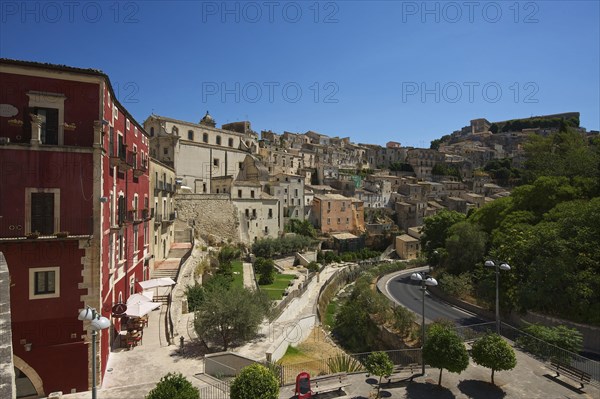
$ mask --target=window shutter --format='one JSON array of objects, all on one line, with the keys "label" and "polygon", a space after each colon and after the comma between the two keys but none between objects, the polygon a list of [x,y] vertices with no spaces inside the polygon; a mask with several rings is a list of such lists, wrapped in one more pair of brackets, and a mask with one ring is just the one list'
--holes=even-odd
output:
[{"label": "window shutter", "polygon": [[31,193],[31,231],[33,232],[37,231],[44,235],[49,235],[54,233],[54,193]]}]

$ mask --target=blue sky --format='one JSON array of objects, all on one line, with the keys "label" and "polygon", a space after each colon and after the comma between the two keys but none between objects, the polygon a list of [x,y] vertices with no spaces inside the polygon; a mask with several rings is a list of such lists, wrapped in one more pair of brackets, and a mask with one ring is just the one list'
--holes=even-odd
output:
[{"label": "blue sky", "polygon": [[391,139],[406,145],[428,147],[431,140],[467,125],[471,119],[484,117],[491,121],[570,111],[581,111],[581,125],[591,130],[600,129],[600,10],[598,1],[502,1],[488,2],[336,1],[176,2],[154,1],[38,2],[2,1],[0,11],[0,56],[103,70],[109,75],[120,100],[141,123],[151,113],[197,122],[208,109],[219,124],[240,120],[251,120],[254,130],[305,132],[311,130],[333,136],[350,136],[352,141],[383,144]]}]

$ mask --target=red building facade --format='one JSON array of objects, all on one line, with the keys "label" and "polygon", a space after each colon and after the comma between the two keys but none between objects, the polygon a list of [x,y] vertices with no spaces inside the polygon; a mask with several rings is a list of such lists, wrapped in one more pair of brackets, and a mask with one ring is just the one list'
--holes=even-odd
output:
[{"label": "red building facade", "polygon": [[24,388],[39,396],[55,391],[71,392],[89,390],[91,382],[91,332],[88,322],[77,321],[77,313],[87,305],[114,321],[111,328],[98,332],[99,382],[104,373],[112,341],[120,328],[118,318],[110,318],[114,303],[125,302],[138,286],[134,283],[148,278],[150,201],[148,167],[148,135],[115,97],[109,78],[100,71],[2,59],[0,63],[0,206],[0,251],[6,256],[11,280],[11,316],[15,368]]}]

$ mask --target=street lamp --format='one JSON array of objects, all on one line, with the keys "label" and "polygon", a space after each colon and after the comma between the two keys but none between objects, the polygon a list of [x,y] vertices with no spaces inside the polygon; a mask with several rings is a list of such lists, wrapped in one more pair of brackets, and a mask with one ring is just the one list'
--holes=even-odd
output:
[{"label": "street lamp", "polygon": [[97,369],[96,358],[96,343],[97,331],[108,328],[110,325],[110,320],[107,318],[102,316],[93,308],[88,306],[80,312],[78,316],[78,320],[86,320],[91,321],[90,325],[92,330],[92,399],[96,399],[97,395],[96,380]]},{"label": "street lamp", "polygon": [[422,345],[421,349],[422,363],[422,375],[425,375],[425,362],[423,356],[423,351],[425,343],[425,294],[427,286],[437,286],[438,284],[437,280],[430,276],[424,276],[420,273],[411,273],[411,280],[420,282],[422,293],[422,340],[421,338]]},{"label": "street lamp", "polygon": [[507,263],[503,262],[498,264],[491,260],[485,262],[485,267],[494,267],[496,276],[496,311],[495,309],[496,317],[496,330],[497,334],[500,334],[500,324],[499,301],[499,271],[501,270],[508,271],[512,268]]}]

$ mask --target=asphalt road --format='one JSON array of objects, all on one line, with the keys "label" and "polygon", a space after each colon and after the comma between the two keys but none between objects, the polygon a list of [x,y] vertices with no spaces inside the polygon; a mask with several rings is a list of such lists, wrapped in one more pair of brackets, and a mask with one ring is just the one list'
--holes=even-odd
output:
[{"label": "asphalt road", "polygon": [[[414,282],[410,279],[411,272],[427,270],[427,267],[413,269],[406,274],[402,274],[393,278],[387,283],[386,288],[390,296],[397,302],[422,317],[422,292],[420,287],[420,283]],[[449,319],[460,325],[471,325],[490,321],[457,308],[433,296],[427,291],[425,295],[425,313],[426,321],[429,322],[439,319]]]}]

